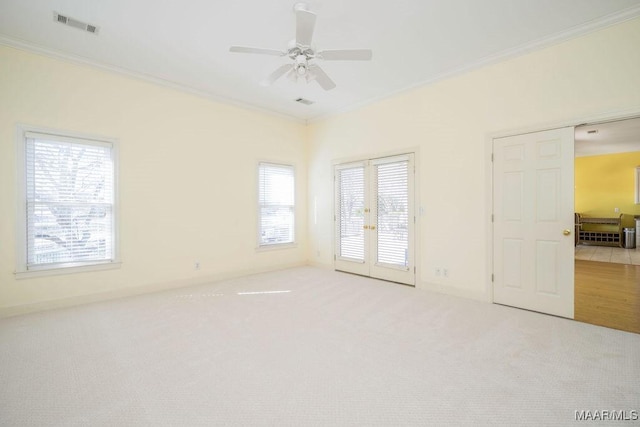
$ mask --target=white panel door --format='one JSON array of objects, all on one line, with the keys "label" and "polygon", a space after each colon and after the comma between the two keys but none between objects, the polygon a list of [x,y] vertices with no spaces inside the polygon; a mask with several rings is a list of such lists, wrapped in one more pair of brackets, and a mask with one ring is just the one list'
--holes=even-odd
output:
[{"label": "white panel door", "polygon": [[574,317],[574,146],[574,128],[563,128],[553,130],[495,139],[493,143],[494,157],[493,177],[494,193],[494,213],[493,252],[494,268],[493,301],[498,303],[569,318]]},{"label": "white panel door", "polygon": [[412,154],[408,154],[339,165],[335,167],[335,269],[411,285],[415,285],[414,252],[414,167]]}]

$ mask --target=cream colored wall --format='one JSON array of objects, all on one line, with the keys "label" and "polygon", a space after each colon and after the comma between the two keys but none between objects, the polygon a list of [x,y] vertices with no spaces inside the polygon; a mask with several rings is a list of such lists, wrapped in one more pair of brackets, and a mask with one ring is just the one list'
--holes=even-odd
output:
[{"label": "cream colored wall", "polygon": [[[0,222],[0,315],[152,290],[160,287],[187,285],[217,278],[302,264],[307,260],[306,233],[307,159],[304,124],[222,104],[127,77],[0,46],[0,203],[2,214]],[[15,231],[16,196],[15,137],[17,123],[117,138],[120,150],[120,226],[122,267],[115,270],[15,280]],[[297,248],[257,252],[256,170],[259,159],[293,163],[297,169]],[[194,271],[194,260],[200,260],[201,270]]]},{"label": "cream colored wall", "polygon": [[[302,264],[332,265],[332,165],[334,161],[416,150],[419,171],[418,200],[425,212],[419,219],[418,287],[487,300],[487,220],[485,208],[488,199],[486,142],[489,134],[571,120],[614,111],[640,110],[640,20],[636,19],[586,36],[463,75],[406,92],[358,110],[304,126],[291,121],[214,102],[138,80],[0,46],[0,236],[0,315],[195,283],[257,271]],[[15,127],[20,123],[117,138],[120,142],[121,269],[107,271],[15,280],[15,206],[16,200]],[[256,230],[255,170],[258,159],[292,162],[297,166],[297,233],[299,244],[295,249],[255,252]],[[449,278],[434,277],[434,267],[448,268]],[[200,260],[203,269],[194,272],[193,261]],[[222,204],[233,204],[234,210],[220,210]]]},{"label": "cream colored wall", "polygon": [[[488,248],[487,241],[489,223],[485,209],[489,196],[486,181],[489,158],[486,151],[487,137],[493,133],[528,128],[630,109],[640,110],[640,20],[636,19],[592,34],[434,84],[406,92],[361,109],[314,123],[309,127],[309,208],[317,207],[317,223],[309,222],[309,258],[314,264],[328,265],[332,264],[332,162],[338,159],[364,158],[394,151],[418,149],[419,179],[419,205],[424,208],[424,215],[419,218],[418,287],[487,300],[490,298],[487,265]],[[448,268],[449,278],[435,277],[435,267]]]}]

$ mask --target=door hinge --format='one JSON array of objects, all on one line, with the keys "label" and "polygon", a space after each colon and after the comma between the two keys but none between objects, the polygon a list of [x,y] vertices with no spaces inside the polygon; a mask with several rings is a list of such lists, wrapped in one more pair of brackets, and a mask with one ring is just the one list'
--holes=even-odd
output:
[{"label": "door hinge", "polygon": [[494,274],[492,274],[491,277],[491,281],[494,282]]},{"label": "door hinge", "polygon": [[491,221],[493,224],[494,220],[494,214],[492,214],[491,217]]},{"label": "door hinge", "polygon": [[415,265],[414,267],[413,271],[414,269],[414,274],[416,274],[417,270]]},{"label": "door hinge", "polygon": [[337,260],[337,257],[335,253],[334,256],[334,261]]},{"label": "door hinge", "polygon": [[491,162],[494,162],[494,155],[492,152],[491,157]]}]

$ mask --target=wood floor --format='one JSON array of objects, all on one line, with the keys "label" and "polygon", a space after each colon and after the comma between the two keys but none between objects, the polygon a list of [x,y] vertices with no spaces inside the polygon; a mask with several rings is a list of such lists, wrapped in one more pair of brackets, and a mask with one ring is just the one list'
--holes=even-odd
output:
[{"label": "wood floor", "polygon": [[631,332],[640,333],[640,266],[590,261],[575,259],[575,320]]}]

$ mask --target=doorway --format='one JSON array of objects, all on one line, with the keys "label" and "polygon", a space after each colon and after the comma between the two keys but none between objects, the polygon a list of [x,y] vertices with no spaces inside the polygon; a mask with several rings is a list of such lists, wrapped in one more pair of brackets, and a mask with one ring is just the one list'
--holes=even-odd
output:
[{"label": "doorway", "polygon": [[[573,172],[576,165],[574,146],[580,144],[579,135],[584,129],[579,125],[574,133],[574,127],[492,139],[492,280],[493,302],[570,318],[588,323],[640,333],[640,265],[633,265],[640,255],[640,248],[634,249],[632,261],[626,264],[577,259],[575,247],[583,234],[574,220],[582,209],[575,200],[577,183]],[[623,194],[628,204],[617,213],[611,207],[611,214],[602,217],[626,214],[627,221],[620,224],[619,246],[624,241],[623,228],[634,226],[633,217],[640,218],[640,205],[633,200],[633,190],[628,188],[634,181],[633,171],[640,163],[628,168]],[[640,119],[638,123],[638,132],[630,139],[640,145]],[[609,189],[622,187],[621,181],[609,183]],[[540,231],[543,226],[550,226],[551,234],[546,235]],[[546,156],[548,161],[555,156],[559,162],[555,164],[543,161]],[[568,206],[562,203],[554,205],[552,199],[568,201]],[[570,239],[558,238],[559,232]],[[602,192],[595,199],[603,199]],[[594,213],[586,209],[586,215]],[[585,235],[583,241],[591,237]]]},{"label": "doorway", "polygon": [[335,250],[334,259],[336,270],[358,274],[414,286],[415,282],[415,252],[414,235],[415,223],[414,200],[415,170],[413,153],[372,159],[336,165],[334,168],[335,220]]},{"label": "doorway", "polygon": [[640,165],[640,118],[576,126],[575,147],[575,207],[577,222],[576,228],[577,236],[575,256],[575,320],[640,334],[640,249],[624,237],[634,233],[625,233],[624,229],[637,231],[635,218],[640,216],[640,206],[634,196],[636,189],[635,169]]}]

